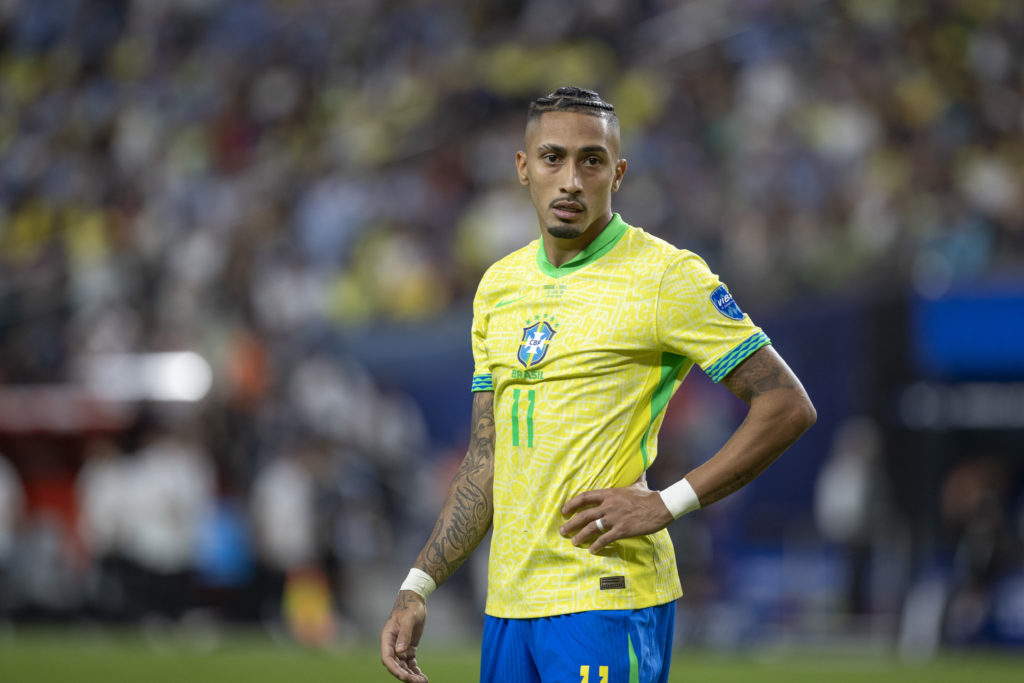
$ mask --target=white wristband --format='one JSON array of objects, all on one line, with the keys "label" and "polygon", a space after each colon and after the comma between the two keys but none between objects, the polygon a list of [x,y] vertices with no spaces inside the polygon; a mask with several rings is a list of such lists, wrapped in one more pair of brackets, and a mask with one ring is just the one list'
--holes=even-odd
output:
[{"label": "white wristband", "polygon": [[437,587],[436,583],[432,577],[426,573],[416,568],[412,568],[407,577],[400,587],[400,590],[409,590],[416,593],[426,600],[429,596]]},{"label": "white wristband", "polygon": [[699,499],[689,482],[684,478],[674,484],[659,492],[665,505],[676,520],[677,519],[687,513],[697,509],[701,507]]}]

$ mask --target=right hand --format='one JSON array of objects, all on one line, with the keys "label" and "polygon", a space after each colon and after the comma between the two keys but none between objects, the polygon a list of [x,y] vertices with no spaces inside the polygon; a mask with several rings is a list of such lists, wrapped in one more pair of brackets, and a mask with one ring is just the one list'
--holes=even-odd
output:
[{"label": "right hand", "polygon": [[390,616],[382,630],[381,639],[381,649],[382,663],[395,678],[406,683],[428,683],[428,678],[420,669],[416,660],[416,650],[423,632],[427,613],[424,599],[413,591],[400,590]]}]

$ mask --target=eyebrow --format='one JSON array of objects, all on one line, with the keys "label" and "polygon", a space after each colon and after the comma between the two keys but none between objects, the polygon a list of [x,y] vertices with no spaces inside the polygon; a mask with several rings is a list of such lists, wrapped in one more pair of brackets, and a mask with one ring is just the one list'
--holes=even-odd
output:
[{"label": "eyebrow", "polygon": [[[553,143],[543,143],[538,146],[537,150],[539,153],[552,152],[563,155],[567,152],[566,148]],[[587,154],[600,153],[605,155],[609,155],[607,148],[601,145],[588,145],[579,149],[580,153]]]}]

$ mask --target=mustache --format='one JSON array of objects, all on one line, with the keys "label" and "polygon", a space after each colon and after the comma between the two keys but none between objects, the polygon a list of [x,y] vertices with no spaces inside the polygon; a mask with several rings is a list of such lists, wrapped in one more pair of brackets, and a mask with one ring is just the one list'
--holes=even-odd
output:
[{"label": "mustache", "polygon": [[569,204],[582,210],[586,210],[586,205],[578,199],[571,197],[560,197],[549,203],[549,208],[554,208],[560,204]]}]

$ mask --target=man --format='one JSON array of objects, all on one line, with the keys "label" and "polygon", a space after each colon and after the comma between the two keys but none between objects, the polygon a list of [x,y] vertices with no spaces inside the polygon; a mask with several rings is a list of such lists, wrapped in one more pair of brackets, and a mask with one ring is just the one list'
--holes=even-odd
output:
[{"label": "man", "polygon": [[[425,597],[465,560],[493,524],[480,681],[519,683],[564,680],[604,683],[667,680],[673,635],[674,602],[682,593],[666,525],[683,514],[716,501],[751,481],[815,422],[815,411],[799,381],[700,258],[627,225],[611,208],[611,195],[619,189],[628,164],[620,157],[619,124],[613,107],[590,90],[562,88],[530,104],[524,150],[515,154],[519,180],[528,187],[541,229],[541,239],[499,261],[484,274],[475,297],[472,336],[474,363],[471,443],[432,533],[402,588],[382,633],[382,662],[397,679],[411,683],[428,681],[416,661],[416,649],[425,625]],[[745,421],[715,455],[664,491],[649,491],[643,474],[656,456],[657,433],[669,398],[695,363],[750,405]]]}]

